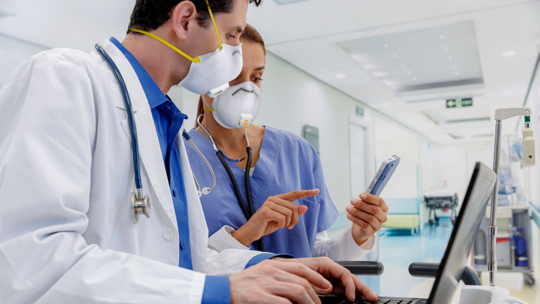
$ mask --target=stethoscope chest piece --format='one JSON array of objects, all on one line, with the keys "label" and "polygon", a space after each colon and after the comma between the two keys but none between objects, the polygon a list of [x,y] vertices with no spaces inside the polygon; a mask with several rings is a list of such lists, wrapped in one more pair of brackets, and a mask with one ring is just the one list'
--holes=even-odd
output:
[{"label": "stethoscope chest piece", "polygon": [[138,223],[138,215],[140,214],[144,214],[148,219],[150,216],[151,210],[150,203],[149,199],[147,195],[142,198],[143,199],[138,199],[134,191],[132,194],[131,200],[132,204],[132,214],[134,223]]}]

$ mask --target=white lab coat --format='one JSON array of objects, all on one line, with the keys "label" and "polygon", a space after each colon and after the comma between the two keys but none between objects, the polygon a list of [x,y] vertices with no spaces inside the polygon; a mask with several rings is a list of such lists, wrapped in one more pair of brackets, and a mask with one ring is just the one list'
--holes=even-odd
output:
[{"label": "white lab coat", "polygon": [[204,273],[226,275],[242,270],[250,259],[260,253],[247,250],[225,250],[220,253],[207,249],[208,231],[181,136],[177,136],[176,143],[179,149],[188,205],[191,252],[195,272],[179,268],[179,239],[173,203],[152,115],[145,94],[134,70],[118,48],[107,40],[103,46],[115,62],[122,74],[130,94],[138,136],[143,187],[151,202],[151,218],[140,215],[138,225],[132,222],[130,197],[135,187],[130,139],[124,103],[119,85],[108,65],[96,51],[89,54],[69,49],[55,49],[41,53],[27,60],[9,78],[0,91],[0,303],[200,303],[205,279]]}]

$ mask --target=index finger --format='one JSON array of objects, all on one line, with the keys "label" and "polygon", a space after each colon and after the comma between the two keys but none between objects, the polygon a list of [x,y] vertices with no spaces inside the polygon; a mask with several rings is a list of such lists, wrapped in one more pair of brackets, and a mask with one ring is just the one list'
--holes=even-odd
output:
[{"label": "index finger", "polygon": [[313,196],[317,195],[319,193],[319,189],[314,189],[310,190],[300,190],[292,192],[276,195],[275,197],[289,201],[293,201],[299,199]]},{"label": "index finger", "polygon": [[367,300],[373,302],[377,302],[378,300],[378,296],[365,284],[360,280],[357,276],[353,275],[353,280],[356,287],[356,290],[360,292]]},{"label": "index finger", "polygon": [[359,197],[363,201],[370,204],[375,205],[380,207],[382,211],[386,212],[388,211],[388,207],[385,202],[382,198],[376,195],[371,194],[367,193],[361,193]]},{"label": "index finger", "polygon": [[342,286],[349,301],[354,302],[357,291],[359,291],[365,297],[369,300],[371,299],[376,301],[377,297],[374,292],[357,277],[348,270],[342,266],[336,263],[332,262],[333,263],[325,263],[324,268],[326,268],[327,276],[331,276],[340,282]]}]

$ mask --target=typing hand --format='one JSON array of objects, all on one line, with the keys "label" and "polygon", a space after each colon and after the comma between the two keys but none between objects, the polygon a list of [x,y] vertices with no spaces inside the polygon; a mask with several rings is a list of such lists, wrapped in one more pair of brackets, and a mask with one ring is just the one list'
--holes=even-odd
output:
[{"label": "typing hand", "polygon": [[233,233],[233,237],[245,246],[249,246],[250,244],[264,236],[272,233],[279,229],[284,228],[292,229],[298,222],[298,218],[308,210],[307,206],[303,205],[296,205],[293,201],[303,198],[314,196],[318,194],[320,190],[316,189],[314,190],[302,190],[269,197],[265,202],[255,213],[246,224]]},{"label": "typing hand", "polygon": [[354,239],[358,246],[360,246],[364,243],[374,234],[381,229],[383,223],[387,222],[387,213],[389,209],[383,199],[378,196],[370,194],[362,193],[360,195],[360,199],[355,199],[351,200],[351,206],[346,207],[346,211],[348,212],[347,217],[353,224],[351,230],[353,239]]},{"label": "typing hand", "polygon": [[333,287],[329,289],[320,288],[319,285],[314,286],[315,291],[319,294],[323,295],[331,293],[335,295],[346,295],[349,301],[355,302],[356,295],[364,296],[367,300],[376,302],[378,298],[376,294],[355,275],[353,275],[350,271],[326,257],[320,257],[316,258],[288,259],[279,258],[273,259],[290,263],[301,263],[320,274],[329,281],[331,282]]},{"label": "typing hand", "polygon": [[313,269],[301,263],[295,263],[292,259],[286,262],[275,259],[273,260],[267,260],[229,277],[231,294],[230,304],[247,303],[289,304],[293,302],[301,304],[319,304],[321,303],[315,291],[315,289],[329,292],[332,288],[331,283]]}]

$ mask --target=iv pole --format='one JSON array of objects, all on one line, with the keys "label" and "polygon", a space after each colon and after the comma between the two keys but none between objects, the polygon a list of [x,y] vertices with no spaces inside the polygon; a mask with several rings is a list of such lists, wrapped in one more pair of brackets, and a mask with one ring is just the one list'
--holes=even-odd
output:
[{"label": "iv pole", "polygon": [[[497,232],[496,219],[496,213],[498,197],[499,176],[500,158],[501,138],[502,120],[521,115],[525,116],[525,128],[523,131],[523,156],[524,166],[529,167],[533,166],[535,161],[534,152],[534,141],[532,138],[532,129],[530,129],[530,116],[532,112],[530,108],[524,107],[516,107],[514,108],[498,108],[495,112],[496,127],[495,128],[495,139],[494,152],[493,169],[497,176],[496,184],[495,184],[491,198],[490,220],[490,224],[488,228],[489,243],[488,246],[489,253],[488,266],[490,286],[495,286],[495,273],[497,269],[496,250],[496,236]],[[526,146],[526,139],[530,133],[532,144],[532,154],[526,157],[525,152],[530,149],[529,142]]]},{"label": "iv pole", "polygon": [[510,303],[521,304],[527,304],[527,303],[514,297],[510,296],[508,289],[502,288],[495,286],[495,273],[497,269],[496,250],[496,234],[497,230],[496,223],[496,215],[498,192],[500,155],[502,120],[521,115],[525,116],[525,127],[523,130],[523,140],[522,144],[523,152],[523,163],[524,167],[531,167],[535,165],[535,146],[532,127],[530,129],[530,117],[532,113],[531,108],[521,107],[516,108],[498,108],[495,112],[496,127],[495,132],[494,159],[494,171],[497,175],[497,179],[491,197],[490,222],[488,230],[489,239],[488,250],[489,248],[488,263],[488,267],[490,282],[490,286],[475,286],[469,285],[462,288],[459,304],[506,304]]}]

